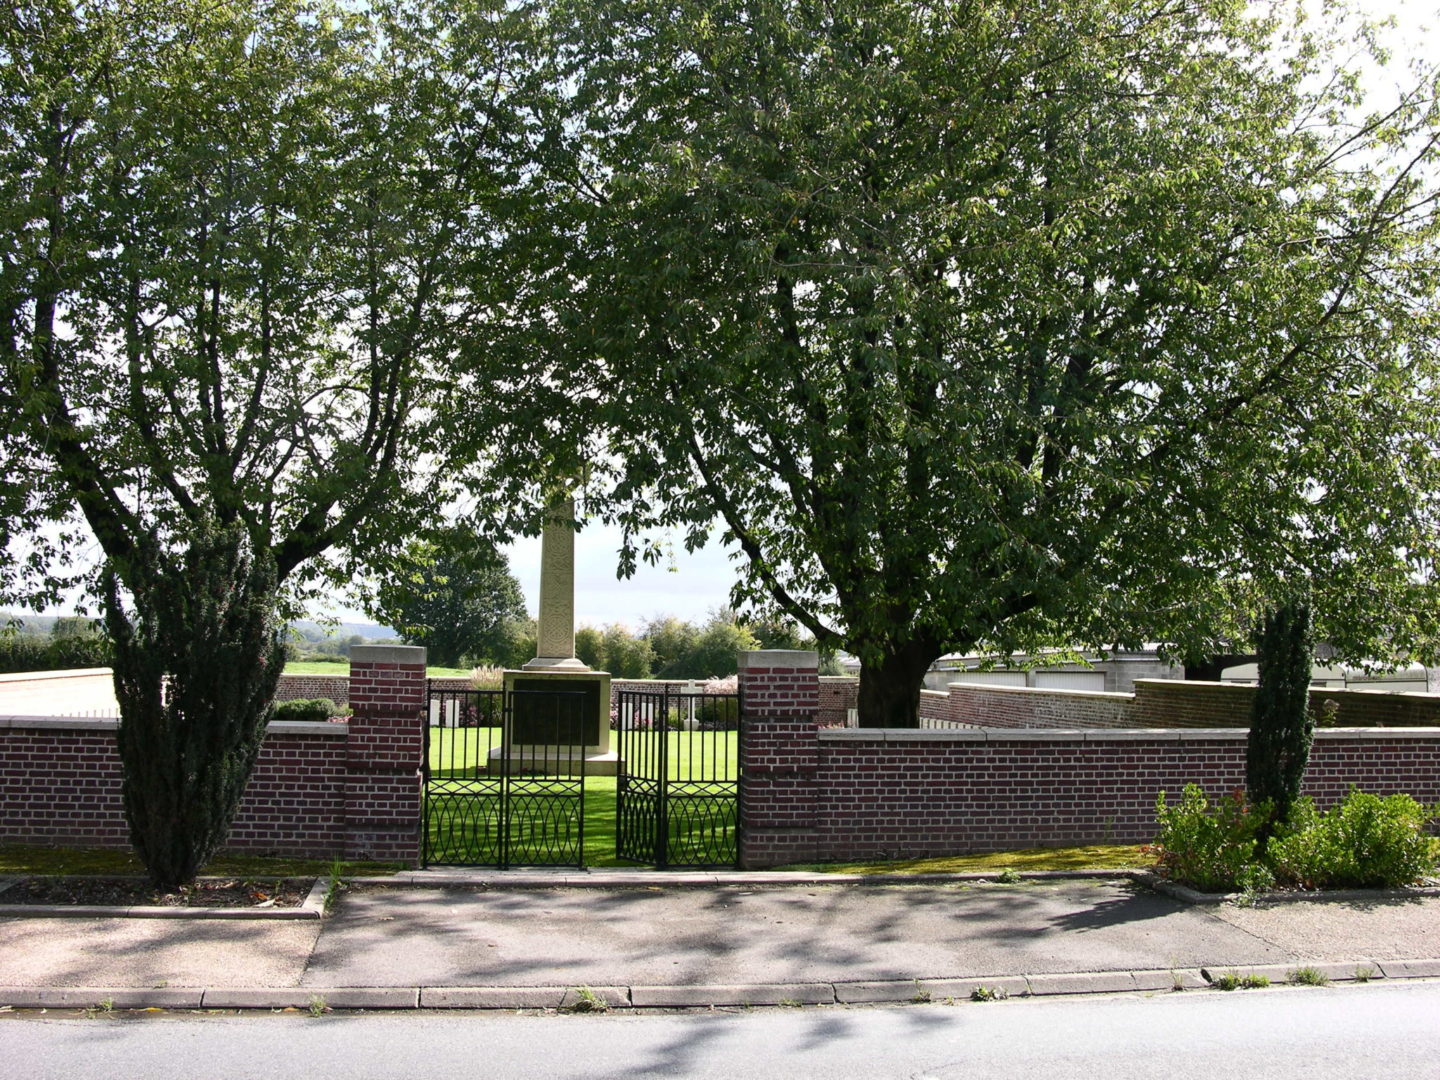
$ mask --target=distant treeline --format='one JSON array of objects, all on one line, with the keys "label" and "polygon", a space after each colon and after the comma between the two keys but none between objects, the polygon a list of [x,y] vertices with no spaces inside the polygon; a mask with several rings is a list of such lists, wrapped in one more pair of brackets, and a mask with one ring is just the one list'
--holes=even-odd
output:
[{"label": "distant treeline", "polygon": [[102,631],[98,620],[75,616],[18,616],[0,612],[0,674],[110,666],[112,659],[111,644]]}]

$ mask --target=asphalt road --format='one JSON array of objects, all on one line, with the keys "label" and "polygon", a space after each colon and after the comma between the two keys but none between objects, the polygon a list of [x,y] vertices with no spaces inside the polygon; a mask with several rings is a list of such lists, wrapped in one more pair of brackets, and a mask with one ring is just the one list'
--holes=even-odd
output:
[{"label": "asphalt road", "polygon": [[254,1077],[437,1078],[548,1080],[651,1077],[856,1080],[1106,1076],[1106,1080],[1211,1080],[1215,1077],[1434,1079],[1440,1065],[1440,982],[1241,991],[854,1009],[839,1008],[663,1015],[362,1014],[313,1018],[303,1015],[191,1015],[70,1019],[11,1014],[0,1020],[0,1074],[19,1080],[250,1078]]}]

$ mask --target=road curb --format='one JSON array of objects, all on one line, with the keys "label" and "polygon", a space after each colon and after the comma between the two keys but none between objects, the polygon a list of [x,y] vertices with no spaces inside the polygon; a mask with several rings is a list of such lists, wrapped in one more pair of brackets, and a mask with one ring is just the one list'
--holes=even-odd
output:
[{"label": "road curb", "polygon": [[[325,876],[316,879],[305,899],[297,908],[233,908],[79,905],[0,904],[0,918],[19,918],[23,919],[56,918],[93,919],[97,918],[223,921],[295,921],[318,920],[324,916],[324,901],[331,880]],[[0,898],[8,887],[24,879],[14,877],[7,881],[0,880]]]},{"label": "road curb", "polygon": [[[829,1005],[953,1003],[1009,999],[1197,991],[1210,987],[1199,968],[870,981],[658,986],[309,987],[267,988],[0,987],[0,1006],[22,1009],[304,1010],[316,1013],[339,1010],[547,1010],[587,1012],[609,1009],[692,1009]],[[1314,968],[1336,983],[1388,982],[1440,978],[1440,959],[1375,961],[1359,960],[1215,968],[1214,972],[1265,976],[1273,985],[1301,985],[1303,980],[1290,981],[1297,969]]]}]

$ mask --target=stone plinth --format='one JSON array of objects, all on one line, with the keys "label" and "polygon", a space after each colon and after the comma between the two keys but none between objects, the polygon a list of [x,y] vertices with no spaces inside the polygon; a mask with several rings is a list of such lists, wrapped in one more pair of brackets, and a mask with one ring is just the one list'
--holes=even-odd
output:
[{"label": "stone plinth", "polygon": [[587,775],[615,775],[619,761],[611,745],[610,712],[611,693],[609,673],[603,672],[527,668],[504,672],[504,687],[512,713],[506,745],[491,751],[491,771],[499,771],[502,753],[507,755],[511,772],[538,769],[579,772],[581,757]]}]

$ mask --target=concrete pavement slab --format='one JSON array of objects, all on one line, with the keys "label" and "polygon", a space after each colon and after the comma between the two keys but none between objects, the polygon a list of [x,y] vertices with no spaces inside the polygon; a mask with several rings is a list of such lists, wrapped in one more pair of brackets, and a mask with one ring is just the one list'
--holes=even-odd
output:
[{"label": "concrete pavement slab", "polygon": [[282,987],[298,985],[323,924],[318,921],[289,922],[23,918],[0,920],[0,986],[202,987],[212,985],[251,987]]},{"label": "concrete pavement slab", "polygon": [[327,921],[302,981],[304,985],[541,986],[609,985],[700,986],[960,978],[993,974],[1155,969],[1289,961],[1286,951],[1201,911],[1125,882],[1085,880],[999,885],[965,884],[765,887],[719,886],[701,890],[650,888],[506,890],[424,889],[355,885]]},{"label": "concrete pavement slab", "polygon": [[1212,917],[1268,943],[1301,961],[1361,957],[1377,960],[1440,957],[1440,896],[1385,899],[1305,902],[1247,907],[1229,904],[1205,909]]}]

